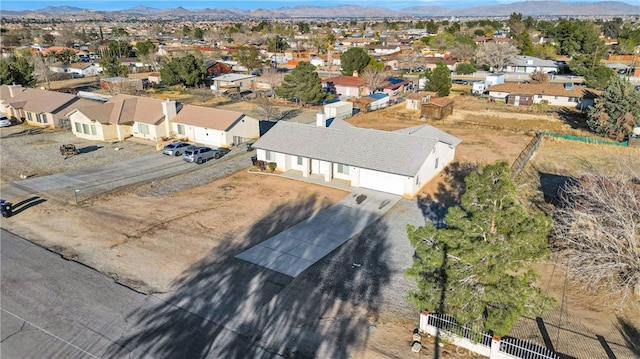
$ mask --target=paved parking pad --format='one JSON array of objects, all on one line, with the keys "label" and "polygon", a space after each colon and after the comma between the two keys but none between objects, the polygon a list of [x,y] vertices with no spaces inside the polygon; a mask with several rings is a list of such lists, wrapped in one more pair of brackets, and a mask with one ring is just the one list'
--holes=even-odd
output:
[{"label": "paved parking pad", "polygon": [[236,258],[265,267],[289,276],[295,277],[319,260],[343,244],[350,238],[359,233],[382,216],[400,200],[400,196],[374,191],[362,189],[356,189],[337,203],[313,216],[289,228],[237,255]]}]

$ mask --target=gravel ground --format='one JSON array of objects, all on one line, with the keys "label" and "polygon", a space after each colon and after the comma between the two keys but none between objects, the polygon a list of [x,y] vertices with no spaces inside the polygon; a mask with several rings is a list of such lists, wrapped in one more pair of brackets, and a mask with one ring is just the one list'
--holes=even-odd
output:
[{"label": "gravel ground", "polygon": [[[90,141],[77,138],[71,131],[63,130],[40,129],[25,125],[17,125],[0,129],[0,143],[1,147],[0,156],[0,177],[2,184],[13,182],[22,179],[20,175],[33,176],[43,176],[58,173],[89,168],[126,159],[145,154],[156,152],[154,145],[140,143],[133,140],[127,140],[115,143]],[[74,144],[79,151],[79,155],[66,158],[60,154],[59,147],[63,144]],[[25,132],[31,130],[31,135]]]}]

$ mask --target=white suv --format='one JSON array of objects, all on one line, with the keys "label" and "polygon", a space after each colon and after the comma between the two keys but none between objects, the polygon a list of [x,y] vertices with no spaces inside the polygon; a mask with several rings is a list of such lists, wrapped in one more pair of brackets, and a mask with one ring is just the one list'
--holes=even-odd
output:
[{"label": "white suv", "polygon": [[190,162],[194,162],[198,164],[202,164],[208,160],[216,157],[217,151],[215,151],[209,147],[198,147],[185,150],[183,156],[183,160]]}]

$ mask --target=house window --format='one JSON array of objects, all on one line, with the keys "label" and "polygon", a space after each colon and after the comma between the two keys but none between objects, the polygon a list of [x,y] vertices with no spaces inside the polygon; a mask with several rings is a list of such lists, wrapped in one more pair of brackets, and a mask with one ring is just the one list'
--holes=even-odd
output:
[{"label": "house window", "polygon": [[32,115],[29,111],[27,114],[27,117],[29,121],[33,121]]},{"label": "house window", "polygon": [[338,164],[337,167],[337,172],[342,174],[349,175],[349,166],[347,165],[342,164]]},{"label": "house window", "polygon": [[76,132],[81,133],[82,133],[82,127],[80,123],[76,122],[75,123],[75,128]]},{"label": "house window", "polygon": [[265,151],[265,159],[268,161],[275,161],[275,154],[271,151],[267,151],[269,150]]},{"label": "house window", "polygon": [[299,166],[303,165],[303,157],[299,156],[297,156],[297,165],[301,165]]},{"label": "house window", "polygon": [[185,130],[184,125],[180,124],[177,124],[177,131],[179,135],[185,135]]},{"label": "house window", "polygon": [[139,123],[139,132],[144,135],[148,135],[149,133],[149,126],[146,124]]},{"label": "house window", "polygon": [[554,96],[554,99],[557,100],[558,100],[558,96]]},{"label": "house window", "polygon": [[97,135],[96,128],[96,126],[92,124],[91,126],[90,124],[91,131],[91,135]]},{"label": "house window", "polygon": [[85,134],[89,134],[90,133],[90,129],[88,124],[82,124],[83,130],[82,132]]},{"label": "house window", "polygon": [[544,96],[542,95],[538,95],[538,99],[539,97],[540,99]]},{"label": "house window", "polygon": [[435,163],[435,168],[436,170],[439,166],[439,158],[436,158]]},{"label": "house window", "polygon": [[47,119],[45,114],[43,113],[38,113],[40,114],[36,114],[36,121],[39,123],[47,123]]}]

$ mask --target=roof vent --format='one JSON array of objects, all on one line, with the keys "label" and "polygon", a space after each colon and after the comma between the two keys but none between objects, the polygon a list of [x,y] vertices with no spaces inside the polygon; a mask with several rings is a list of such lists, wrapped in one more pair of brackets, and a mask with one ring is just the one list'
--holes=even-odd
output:
[{"label": "roof vent", "polygon": [[564,89],[568,91],[571,90],[573,90],[574,86],[575,85],[571,82],[567,82],[565,83],[564,84]]}]

